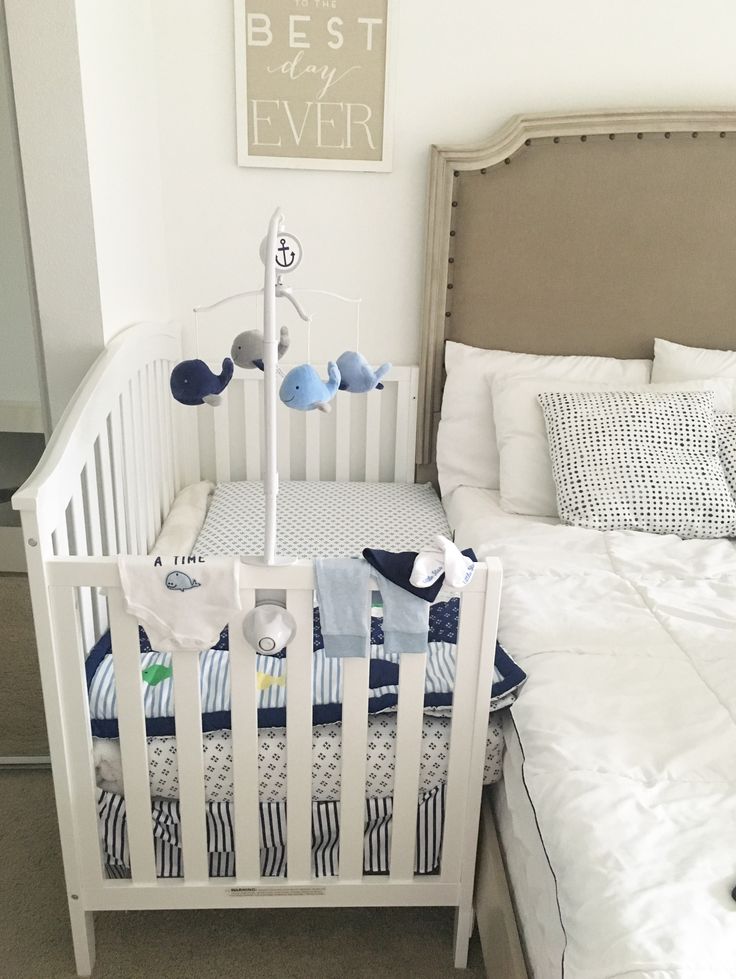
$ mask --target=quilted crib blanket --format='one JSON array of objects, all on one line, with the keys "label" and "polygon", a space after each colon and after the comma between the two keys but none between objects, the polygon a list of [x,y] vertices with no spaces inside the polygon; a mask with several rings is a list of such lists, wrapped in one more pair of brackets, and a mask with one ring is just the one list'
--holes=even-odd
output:
[{"label": "quilted crib blanket", "polygon": [[[445,602],[438,602],[430,607],[424,704],[426,713],[445,714],[451,711],[460,599],[454,598]],[[139,628],[142,690],[148,737],[175,735],[173,670],[170,654],[154,650],[143,628]],[[87,659],[86,668],[93,736],[105,738],[118,738],[117,700],[109,631],[98,642]],[[200,675],[204,732],[222,730],[231,727],[228,634],[226,627],[216,645],[200,654]],[[341,719],[342,660],[325,657],[318,609],[313,612],[313,670],[312,695],[314,724],[332,723]],[[399,682],[399,660],[386,653],[383,644],[382,618],[375,614],[371,620],[369,683],[369,714],[395,710],[398,702]],[[256,655],[259,727],[283,727],[286,723],[287,656],[284,651],[277,655]],[[527,676],[497,643],[492,691],[491,709],[496,710],[508,705]]]}]

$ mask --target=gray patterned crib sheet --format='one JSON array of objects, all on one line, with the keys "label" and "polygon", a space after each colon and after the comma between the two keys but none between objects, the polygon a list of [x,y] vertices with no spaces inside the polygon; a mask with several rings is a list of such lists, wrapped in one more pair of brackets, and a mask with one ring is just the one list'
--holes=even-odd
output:
[{"label": "gray patterned crib sheet", "polygon": [[[278,553],[304,559],[320,557],[346,557],[359,555],[364,547],[375,547],[395,551],[418,550],[432,543],[437,534],[449,534],[449,527],[442,505],[431,484],[283,481],[277,499],[278,529]],[[194,552],[204,556],[223,554],[258,554],[263,552],[265,515],[263,485],[259,482],[224,482],[217,485],[204,525],[195,545]]]}]

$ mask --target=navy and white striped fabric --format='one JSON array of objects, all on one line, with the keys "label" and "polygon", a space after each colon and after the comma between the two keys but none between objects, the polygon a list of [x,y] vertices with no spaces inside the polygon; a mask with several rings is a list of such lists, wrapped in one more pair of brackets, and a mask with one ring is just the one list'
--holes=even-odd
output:
[{"label": "navy and white striped fabric", "polygon": [[[125,801],[123,796],[98,789],[98,812],[107,874],[111,877],[130,877],[130,868]],[[445,803],[445,783],[420,796],[417,809],[415,874],[432,874],[437,872],[440,864]],[[180,803],[176,800],[155,799],[152,803],[152,819],[157,877],[165,878],[182,877],[184,868],[181,841]],[[339,802],[312,802],[312,869],[315,878],[335,876],[339,873]],[[381,875],[389,872],[392,819],[392,797],[367,799],[365,804],[364,855],[364,873]],[[207,803],[206,828],[210,878],[235,876],[236,864],[232,802]],[[286,802],[259,804],[260,873],[265,877],[285,877],[287,872],[286,835]]]},{"label": "navy and white striped fabric", "polygon": [[[425,689],[425,712],[447,714],[451,710],[454,679],[459,607],[459,598],[433,605],[430,610]],[[231,695],[227,628],[216,645],[200,654],[200,677],[204,731],[229,729]],[[86,663],[93,736],[105,738],[118,738],[116,689],[109,632],[96,645]],[[340,721],[342,712],[342,660],[325,656],[318,609],[314,609],[313,620],[313,679],[312,683],[313,723],[322,724]],[[382,618],[375,614],[372,618],[369,684],[369,714],[397,708],[399,687],[399,658],[386,653],[383,643]],[[258,727],[283,727],[286,722],[286,650],[277,656],[256,655],[256,668],[259,676]],[[153,685],[141,680],[147,733],[150,737],[174,735],[174,681],[169,674]],[[527,676],[497,643],[492,694],[491,710],[508,705],[510,694],[522,684]],[[172,667],[171,655],[153,650],[144,630],[140,627],[141,673],[153,666]]]}]

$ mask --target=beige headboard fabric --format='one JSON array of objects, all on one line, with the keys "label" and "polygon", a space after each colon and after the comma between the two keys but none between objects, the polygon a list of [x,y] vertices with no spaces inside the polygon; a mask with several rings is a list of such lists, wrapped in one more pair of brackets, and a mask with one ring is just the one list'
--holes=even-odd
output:
[{"label": "beige headboard fabric", "polygon": [[736,349],[736,112],[607,113],[517,118],[485,145],[460,149],[432,148],[418,449],[417,462],[431,462],[441,400],[444,339],[451,339],[477,346],[549,354],[586,354],[623,357],[651,357],[654,336],[706,347]]}]

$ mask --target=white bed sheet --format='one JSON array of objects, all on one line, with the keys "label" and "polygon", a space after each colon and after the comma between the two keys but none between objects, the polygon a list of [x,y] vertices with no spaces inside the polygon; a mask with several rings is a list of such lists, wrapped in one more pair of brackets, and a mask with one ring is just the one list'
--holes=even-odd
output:
[{"label": "white bed sheet", "polygon": [[536,979],[733,979],[736,974],[736,906],[730,893],[736,882],[736,544],[725,541],[690,541],[631,532],[600,533],[504,514],[489,491],[460,489],[448,502],[448,515],[460,546],[474,546],[480,558],[492,554],[503,559],[505,579],[498,637],[530,677],[511,711],[520,751],[508,750],[503,769],[509,785],[498,786],[496,805],[530,961]]}]

